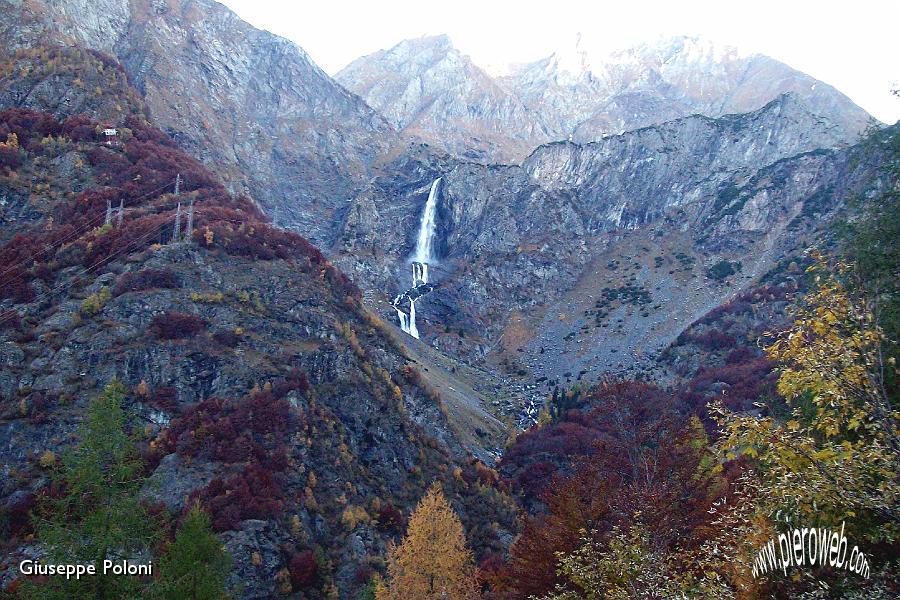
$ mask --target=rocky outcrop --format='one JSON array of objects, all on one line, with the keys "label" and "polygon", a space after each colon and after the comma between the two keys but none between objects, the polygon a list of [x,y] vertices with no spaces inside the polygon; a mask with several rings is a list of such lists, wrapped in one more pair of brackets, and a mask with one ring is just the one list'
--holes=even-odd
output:
[{"label": "rocky outcrop", "polygon": [[[372,163],[398,139],[392,127],[357,97],[334,82],[294,43],[249,25],[214,0],[104,0],[97,2],[55,2],[40,0],[0,0],[0,35],[5,41],[3,53],[40,44],[75,45],[112,55],[122,63],[131,83],[141,92],[152,120],[195,156],[216,167],[218,174],[231,184],[232,189],[248,193],[279,223],[289,225],[319,244],[330,244],[333,231],[328,225],[362,180],[367,181]],[[17,105],[30,106],[24,99]]]},{"label": "rocky outcrop", "polygon": [[[815,237],[811,232],[869,175],[849,173],[853,149],[821,150],[843,146],[843,132],[793,94],[784,94],[755,112],[716,118],[692,116],[589,143],[558,142],[539,147],[518,167],[434,161],[422,156],[405,164],[404,186],[389,178],[378,178],[352,205],[379,229],[366,234],[366,242],[380,252],[355,255],[337,246],[336,260],[367,288],[400,293],[408,277],[406,261],[431,179],[444,177],[438,204],[439,265],[433,269],[436,287],[417,308],[422,336],[432,344],[476,363],[486,355],[509,365],[510,372],[556,380],[631,368],[669,343],[689,323],[743,289],[784,257]],[[351,249],[358,243],[359,225],[343,238]],[[383,316],[391,319],[393,311],[383,305]],[[733,270],[735,274],[718,279],[716,274]]]},{"label": "rocky outcrop", "polygon": [[540,120],[539,111],[528,109],[522,102],[455,48],[446,35],[403,41],[392,48],[359,58],[335,75],[335,79],[348,89],[358,94],[398,129],[470,160],[497,161],[510,161],[525,155],[536,145],[548,139]]}]

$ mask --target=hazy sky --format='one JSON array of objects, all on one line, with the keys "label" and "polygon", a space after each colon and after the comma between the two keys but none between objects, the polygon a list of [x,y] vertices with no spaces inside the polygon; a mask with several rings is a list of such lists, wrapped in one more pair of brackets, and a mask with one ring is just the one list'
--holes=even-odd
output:
[{"label": "hazy sky", "polygon": [[813,1],[775,0],[679,2],[675,0],[663,1],[618,0],[612,2],[557,0],[530,1],[480,0],[450,0],[436,3],[427,0],[355,1],[334,0],[290,1],[266,0],[223,0],[233,11],[252,24],[295,41],[327,72],[334,74],[353,59],[393,45],[403,39],[445,33],[480,66],[496,72],[510,62],[523,62],[547,56],[555,49],[570,45],[578,31],[599,50],[612,50],[655,39],[661,35],[699,35],[721,43],[732,44],[745,51],[767,54],[834,86],[882,121],[892,123],[900,119],[900,99],[889,92],[900,85],[900,40],[897,35],[900,18],[900,0]]}]

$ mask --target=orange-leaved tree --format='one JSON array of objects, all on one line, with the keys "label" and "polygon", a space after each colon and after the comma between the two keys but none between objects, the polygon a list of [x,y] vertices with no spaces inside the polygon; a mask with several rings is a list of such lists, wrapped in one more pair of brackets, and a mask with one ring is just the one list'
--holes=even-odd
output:
[{"label": "orange-leaved tree", "polygon": [[376,600],[472,600],[478,597],[475,576],[475,568],[473,556],[467,545],[462,523],[444,496],[439,484],[435,482],[421,500],[410,517],[406,534],[399,546],[390,546],[388,550],[388,580],[376,582]]}]

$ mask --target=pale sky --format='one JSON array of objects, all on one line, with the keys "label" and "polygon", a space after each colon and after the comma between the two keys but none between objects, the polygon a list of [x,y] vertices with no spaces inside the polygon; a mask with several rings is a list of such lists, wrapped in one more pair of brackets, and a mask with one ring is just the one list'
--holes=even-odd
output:
[{"label": "pale sky", "polygon": [[719,43],[734,45],[744,51],[764,53],[837,88],[877,118],[890,124],[900,119],[900,99],[889,91],[900,87],[900,0],[861,0],[834,2],[828,0],[673,1],[616,0],[612,2],[560,0],[451,0],[436,2],[426,0],[354,1],[337,0],[289,1],[267,0],[221,0],[246,21],[296,42],[330,75],[360,56],[391,47],[403,39],[447,33],[460,51],[470,55],[475,63],[490,71],[501,71],[508,63],[525,62],[548,56],[557,48],[570,46],[578,32],[597,50],[609,51],[656,39],[662,35],[699,35]]}]

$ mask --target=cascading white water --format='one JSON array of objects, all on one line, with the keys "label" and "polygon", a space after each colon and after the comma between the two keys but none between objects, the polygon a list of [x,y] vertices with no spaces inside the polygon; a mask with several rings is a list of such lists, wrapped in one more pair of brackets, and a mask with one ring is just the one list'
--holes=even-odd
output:
[{"label": "cascading white water", "polygon": [[409,327],[407,333],[413,337],[419,340],[419,333],[417,329],[416,321],[416,317],[415,300],[410,299]]},{"label": "cascading white water", "polygon": [[428,283],[428,263],[414,262],[412,264],[412,277],[413,287],[417,287],[418,285]]},{"label": "cascading white water", "polygon": [[442,178],[438,177],[432,184],[422,217],[415,252],[412,260],[425,265],[425,269],[424,273],[427,279],[427,264],[433,261],[433,245],[436,228],[436,218],[437,192]]},{"label": "cascading white water", "polygon": [[395,300],[395,308],[397,312],[402,331],[418,339],[419,337],[418,331],[415,322],[415,301],[410,299],[410,311],[408,315],[396,305],[399,303],[399,298]]},{"label": "cascading white water", "polygon": [[[436,211],[438,189],[442,178],[438,178],[432,183],[420,223],[415,251],[411,258],[412,280],[412,288],[427,284],[429,280],[429,263],[434,262],[434,239],[436,231]],[[419,338],[416,322],[415,304],[416,300],[413,296],[409,296],[409,313],[404,312],[398,305],[403,297],[403,294],[394,299],[394,306],[397,311],[401,329],[413,337]]]}]

